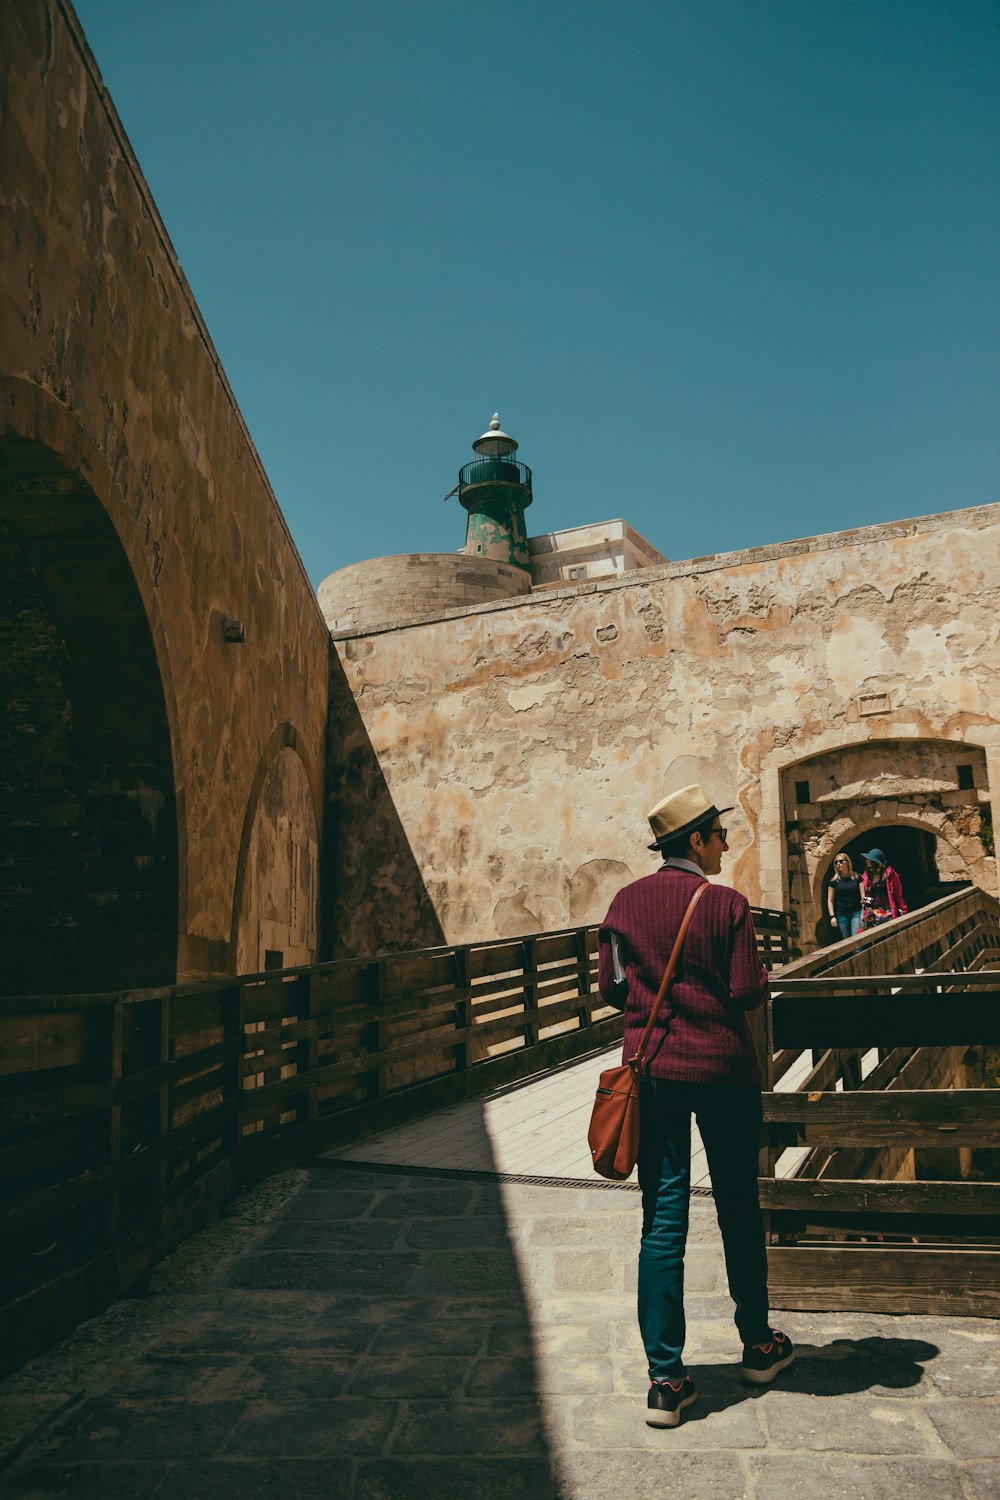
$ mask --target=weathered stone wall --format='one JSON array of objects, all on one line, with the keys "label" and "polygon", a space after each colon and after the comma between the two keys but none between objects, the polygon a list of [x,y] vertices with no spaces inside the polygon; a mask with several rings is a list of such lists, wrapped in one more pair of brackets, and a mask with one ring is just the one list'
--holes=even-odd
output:
[{"label": "weathered stone wall", "polygon": [[[383,780],[445,937],[458,942],[600,919],[618,885],[653,868],[644,813],[664,793],[697,779],[734,808],[725,876],[755,902],[781,907],[789,902],[790,874],[785,799],[798,762],[857,746],[884,747],[930,740],[955,746],[950,768],[981,747],[981,802],[1000,778],[1000,505],[667,566],[475,610],[462,616],[335,641],[371,750],[368,774],[338,788],[339,850],[355,889],[374,890],[383,878],[378,852],[366,853],[362,809],[376,776]],[[352,923],[342,900],[341,951],[372,951],[373,923]],[[975,876],[993,888],[993,866],[979,843]],[[401,923],[392,946],[411,940]]]},{"label": "weathered stone wall", "polygon": [[[130,682],[101,667],[96,637],[86,642],[91,568],[83,516],[94,499],[113,526],[116,546],[141,598],[121,644],[143,632],[159,672],[176,866],[170,929],[177,974],[182,980],[233,968],[242,891],[261,891],[260,880],[245,880],[245,862],[255,838],[256,792],[274,736],[301,762],[301,776],[284,778],[301,848],[315,840],[323,789],[329,639],[316,600],[153,202],[72,12],[55,0],[14,0],[0,8],[0,51],[6,80],[0,131],[4,189],[0,201],[0,385],[5,453],[15,457],[15,478],[3,492],[4,517],[42,595],[84,601],[48,661],[70,663],[49,699],[47,743],[57,745],[60,714],[83,714],[99,700],[112,723],[128,716]],[[119,778],[111,735],[89,741],[89,785],[121,786],[142,805],[141,747]],[[54,536],[61,546],[57,580],[42,555]],[[242,645],[224,639],[224,616],[242,622]],[[102,629],[109,629],[113,589],[102,592]],[[80,497],[78,526],[74,507],[54,508],[72,492]],[[129,882],[124,878],[103,893],[116,902]],[[316,903],[315,881],[295,896]],[[94,796],[87,816],[104,816]],[[99,675],[101,699],[90,693]]]},{"label": "weathered stone wall", "polygon": [[330,630],[366,630],[412,621],[426,616],[439,617],[443,612],[524,594],[530,590],[531,579],[527,570],[490,558],[457,554],[405,554],[388,556],[352,564],[328,576],[318,588],[319,603]]}]

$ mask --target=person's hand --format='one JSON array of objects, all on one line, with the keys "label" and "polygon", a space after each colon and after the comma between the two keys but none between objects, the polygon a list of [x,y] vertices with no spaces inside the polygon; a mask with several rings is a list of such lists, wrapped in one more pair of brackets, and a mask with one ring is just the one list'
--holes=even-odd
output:
[{"label": "person's hand", "polygon": [[830,919],[831,923],[836,926],[838,924],[836,916],[832,915],[831,914]]}]

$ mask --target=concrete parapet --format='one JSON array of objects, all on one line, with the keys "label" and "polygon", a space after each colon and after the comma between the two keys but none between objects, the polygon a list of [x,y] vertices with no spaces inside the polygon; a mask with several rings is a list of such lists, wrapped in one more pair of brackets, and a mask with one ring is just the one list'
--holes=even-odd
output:
[{"label": "concrete parapet", "polygon": [[448,554],[402,554],[359,562],[338,570],[323,581],[318,591],[320,605],[330,630],[367,630],[465,606],[527,594],[531,587],[530,575],[523,569],[490,558]]}]

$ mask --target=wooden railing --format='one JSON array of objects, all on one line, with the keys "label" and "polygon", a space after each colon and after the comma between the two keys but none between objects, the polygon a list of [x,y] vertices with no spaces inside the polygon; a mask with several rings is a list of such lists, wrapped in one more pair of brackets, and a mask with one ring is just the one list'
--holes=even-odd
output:
[{"label": "wooden railing", "polygon": [[[613,1043],[621,1034],[621,1016],[603,1004],[596,989],[596,926],[501,940],[119,995],[0,998],[0,1254],[4,1268],[0,1305],[0,1361],[17,1359],[137,1282],[188,1233],[209,1221],[241,1186],[311,1155],[324,1145],[384,1127]],[[782,912],[754,912],[766,963],[789,951],[788,923]]]},{"label": "wooden railing", "polygon": [[1000,1043],[1000,971],[1000,927],[997,900],[974,888],[786,967],[779,976],[767,1014],[768,1091],[763,1098],[768,1140],[762,1155],[761,1200],[768,1217],[770,1290],[774,1307],[997,1315],[1000,1309],[1000,1182],[996,1181],[1000,1128],[1000,1091],[970,1065],[971,1052]]}]

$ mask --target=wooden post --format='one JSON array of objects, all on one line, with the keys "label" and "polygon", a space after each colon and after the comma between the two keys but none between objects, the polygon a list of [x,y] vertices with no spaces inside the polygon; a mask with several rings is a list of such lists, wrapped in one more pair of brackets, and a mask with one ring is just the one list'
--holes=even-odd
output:
[{"label": "wooden post", "polygon": [[526,1021],[524,1030],[525,1046],[535,1046],[539,1038],[539,1027],[537,1017],[530,1017],[528,1013],[537,1006],[537,983],[533,976],[530,980],[527,975],[535,973],[535,939],[526,937],[522,942],[523,964],[523,990]]},{"label": "wooden post", "polygon": [[841,1076],[843,1080],[844,1088],[852,1090],[860,1088],[861,1082],[861,1058],[862,1054],[858,1051],[851,1050],[841,1054]]},{"label": "wooden post", "polygon": [[[315,970],[302,976],[298,982],[300,997],[298,1011],[300,1018],[316,1023],[318,1016],[318,989]],[[318,1066],[319,1056],[318,1026],[305,1040],[299,1049],[299,1067],[312,1075]],[[299,1118],[304,1120],[311,1126],[316,1124],[318,1117],[318,1086],[312,1078],[307,1086],[305,1097],[300,1101]]]},{"label": "wooden post", "polygon": [[[171,1022],[170,998],[166,995],[158,1003],[158,1034],[157,1061],[164,1074],[157,1092],[157,1145],[166,1140],[170,1132],[170,1079],[168,1069],[172,1061]],[[170,1160],[166,1151],[157,1165],[157,1212],[162,1216],[167,1208],[170,1180]]]},{"label": "wooden post", "polygon": [[575,935],[578,959],[577,966],[577,989],[582,1002],[578,1012],[580,1030],[591,1026],[593,1007],[589,945],[589,927],[577,928]]},{"label": "wooden post", "polygon": [[[761,1024],[757,1027],[756,1044],[762,1033],[763,1053],[762,1064],[766,1091],[774,1089],[774,1050],[772,1005],[769,998],[762,1007]],[[773,1143],[773,1127],[765,1122],[763,1139],[760,1145],[758,1160],[758,1176],[774,1180],[777,1153]],[[773,1215],[771,1209],[764,1209],[763,1214],[765,1244],[773,1244],[778,1241],[773,1225]]]},{"label": "wooden post", "polygon": [[[365,966],[365,986],[367,1002],[378,1006],[381,1010],[385,1000],[385,969],[383,960],[375,960]],[[378,1017],[366,1026],[366,1049],[370,1056],[384,1051],[387,1041],[387,1025],[381,1012]],[[368,1097],[373,1100],[383,1097],[387,1090],[388,1068],[380,1062],[368,1070]]]},{"label": "wooden post", "polygon": [[236,1100],[236,1106],[230,1121],[223,1129],[228,1152],[238,1157],[241,1181],[243,1177],[242,1145],[243,1139],[243,1123],[241,1107],[243,1100],[243,1058],[244,1018],[243,985],[234,984],[223,988],[221,996],[223,1023],[223,1041],[235,1043],[232,1056],[224,1062],[222,1070],[222,1100]]},{"label": "wooden post", "polygon": [[122,1110],[120,1088],[123,1070],[123,1008],[120,998],[116,998],[111,1009],[109,1074],[114,1086],[114,1093],[109,1110],[108,1131],[108,1162],[114,1168],[108,1199],[108,1214],[107,1229],[109,1246],[115,1246],[120,1238],[121,1228],[121,1201],[120,1172],[122,1137]]},{"label": "wooden post", "polygon": [[[455,1005],[454,1022],[457,1031],[463,1031],[472,1026],[472,1008],[470,972],[471,968],[469,944],[454,949],[453,954],[455,966],[457,993]],[[457,1044],[455,1050],[455,1065],[457,1069],[467,1068],[476,1056],[471,1037],[467,1036],[465,1040]]]}]

